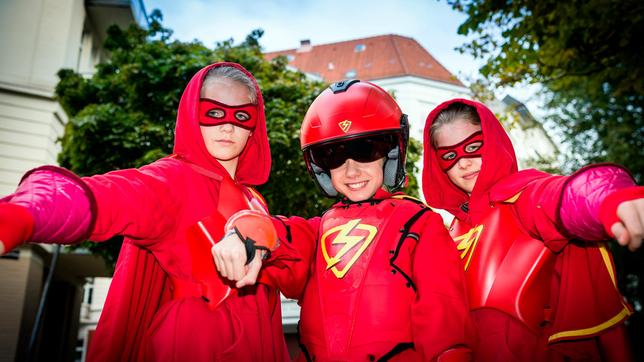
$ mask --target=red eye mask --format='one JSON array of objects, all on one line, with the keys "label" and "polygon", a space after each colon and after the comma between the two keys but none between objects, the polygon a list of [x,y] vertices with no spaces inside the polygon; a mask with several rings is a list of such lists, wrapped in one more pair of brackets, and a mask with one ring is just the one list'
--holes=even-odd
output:
[{"label": "red eye mask", "polygon": [[214,100],[206,98],[201,98],[199,104],[199,124],[205,126],[211,126],[229,123],[246,129],[253,130],[256,124],[258,116],[257,106],[253,104],[247,104],[236,106],[230,106]]},{"label": "red eye mask", "polygon": [[[482,131],[479,131],[472,134],[462,141],[454,145],[441,147],[437,147],[437,152],[439,164],[442,170],[446,172],[450,169],[462,158],[469,158],[482,157],[483,137]],[[477,148],[476,143],[480,143]]]}]

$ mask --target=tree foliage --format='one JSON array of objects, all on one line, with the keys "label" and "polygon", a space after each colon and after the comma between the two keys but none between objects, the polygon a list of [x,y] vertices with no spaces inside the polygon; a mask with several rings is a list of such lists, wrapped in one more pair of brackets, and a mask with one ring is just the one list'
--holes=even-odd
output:
[{"label": "tree foliage", "polygon": [[[319,215],[335,201],[323,197],[307,172],[300,150],[299,129],[307,108],[326,85],[320,82],[308,80],[304,74],[287,69],[287,60],[282,57],[269,62],[263,58],[259,42],[263,32],[255,29],[242,43],[235,45],[232,39],[216,44],[212,50],[197,41],[189,42],[171,41],[171,31],[161,26],[161,12],[155,11],[151,15],[152,23],[147,30],[132,26],[125,30],[114,27],[109,29],[105,45],[110,54],[109,60],[98,65],[95,74],[88,79],[71,70],[65,69],[59,72],[60,81],[56,88],[56,96],[70,117],[61,141],[63,150],[59,156],[60,164],[81,175],[92,175],[118,169],[142,166],[172,152],[173,135],[178,104],[182,91],[192,76],[200,69],[208,64],[219,61],[230,61],[240,63],[256,77],[265,100],[266,118],[272,157],[272,169],[269,182],[259,188],[273,214],[309,216]],[[87,243],[82,246],[104,256],[113,266],[120,248],[119,241],[97,244]],[[418,160],[420,147],[414,144],[409,159]],[[413,176],[410,181],[411,193],[417,195],[417,183]],[[409,162],[408,167],[412,172],[413,162]]]},{"label": "tree foliage", "polygon": [[636,0],[614,1],[594,0],[586,1],[526,0],[503,2],[488,0],[448,0],[454,9],[464,12],[468,17],[459,28],[459,34],[470,35],[472,40],[458,49],[486,61],[480,71],[494,87],[518,85],[524,83],[538,83],[543,85],[547,107],[551,110],[549,118],[561,126],[572,151],[568,161],[571,168],[590,162],[607,161],[620,163],[629,167],[640,182],[644,180],[644,116],[644,64],[641,59],[644,49],[641,36],[644,32],[644,2]]}]

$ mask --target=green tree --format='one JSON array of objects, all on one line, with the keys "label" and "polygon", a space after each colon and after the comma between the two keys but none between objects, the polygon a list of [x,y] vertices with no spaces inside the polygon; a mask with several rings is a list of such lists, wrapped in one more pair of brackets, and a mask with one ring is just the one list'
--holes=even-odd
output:
[{"label": "green tree", "polygon": [[575,168],[590,162],[606,161],[615,162],[628,166],[640,182],[644,180],[644,72],[644,64],[641,59],[644,49],[640,34],[644,34],[644,2],[635,0],[615,1],[592,0],[588,1],[525,0],[502,2],[490,0],[447,0],[451,6],[469,16],[459,28],[459,33],[470,36],[472,40],[458,49],[486,61],[480,71],[493,87],[510,86],[526,83],[537,83],[543,86],[546,105],[550,110],[550,119],[561,127],[572,151],[568,158],[568,168]]},{"label": "green tree", "polygon": [[[288,70],[286,58],[278,58],[270,63],[264,59],[259,44],[263,32],[255,29],[242,43],[234,45],[232,39],[216,44],[213,50],[196,41],[190,42],[170,41],[171,31],[161,26],[161,12],[155,11],[151,14],[152,23],[148,31],[132,25],[126,31],[115,27],[109,29],[105,46],[111,55],[109,60],[98,65],[96,73],[88,79],[73,71],[64,69],[59,72],[60,81],[56,89],[56,95],[70,118],[61,141],[63,150],[59,156],[60,164],[81,175],[92,175],[118,169],[141,166],[171,153],[177,108],[182,91],[192,76],[205,65],[218,61],[239,62],[255,76],[264,96],[268,131],[272,157],[272,171],[268,183],[259,188],[273,214],[309,216],[319,215],[335,201],[322,196],[307,171],[301,154],[299,142],[299,129],[306,110],[316,96],[327,86],[323,83],[308,80],[304,74]],[[111,242],[82,244],[86,248],[105,257],[112,266],[120,249],[120,241],[116,238]],[[419,146],[414,145],[410,160],[419,159]],[[417,184],[413,176],[410,182],[413,194],[417,195]],[[414,167],[410,161],[409,170]]]}]

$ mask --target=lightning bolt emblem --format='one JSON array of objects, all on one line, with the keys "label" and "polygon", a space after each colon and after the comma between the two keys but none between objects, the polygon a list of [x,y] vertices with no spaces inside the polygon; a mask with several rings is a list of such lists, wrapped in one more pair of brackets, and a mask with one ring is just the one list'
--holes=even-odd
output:
[{"label": "lightning bolt emblem", "polygon": [[[361,219],[353,219],[342,225],[337,226],[330,229],[323,234],[321,240],[323,255],[327,263],[326,270],[331,269],[337,278],[342,278],[369,245],[377,233],[377,229],[373,225],[360,224]],[[332,235],[337,232],[337,234],[330,245],[343,245],[333,256],[329,256],[326,240],[328,236]],[[338,269],[337,265],[347,253],[359,244],[360,246],[343,269]],[[366,235],[352,235],[354,230],[363,230],[369,233]]]},{"label": "lightning bolt emblem", "polygon": [[468,269],[470,262],[479,239],[482,233],[483,229],[483,225],[479,225],[476,227],[471,229],[466,233],[453,239],[457,244],[457,250],[462,251],[460,256],[462,260],[466,258],[464,270]]},{"label": "lightning bolt emblem", "polygon": [[349,129],[352,123],[352,122],[348,120],[344,120],[344,121],[338,123],[338,124],[342,131],[346,133]]}]

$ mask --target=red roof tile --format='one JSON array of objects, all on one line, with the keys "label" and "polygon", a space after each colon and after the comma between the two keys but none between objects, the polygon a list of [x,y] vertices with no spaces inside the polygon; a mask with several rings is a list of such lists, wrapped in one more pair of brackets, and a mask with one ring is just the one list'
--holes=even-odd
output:
[{"label": "red roof tile", "polygon": [[[298,49],[294,49],[265,53],[265,58],[269,60],[281,55],[288,56],[289,64],[303,72],[316,74],[322,77],[327,83],[349,78],[368,80],[378,79],[409,75],[462,86],[464,85],[434,58],[414,39],[397,35],[385,35],[320,45],[304,46]],[[352,70],[356,75],[349,74]]]}]

